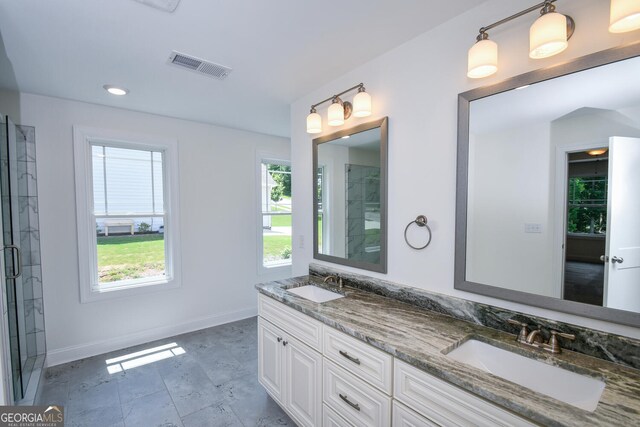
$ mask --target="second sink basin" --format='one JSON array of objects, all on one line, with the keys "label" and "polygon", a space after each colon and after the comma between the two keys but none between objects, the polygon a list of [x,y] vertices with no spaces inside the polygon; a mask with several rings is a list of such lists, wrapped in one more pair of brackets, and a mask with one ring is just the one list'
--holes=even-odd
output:
[{"label": "second sink basin", "polygon": [[484,342],[471,339],[447,354],[448,357],[543,394],[590,412],[595,410],[605,387],[605,383],[598,379],[578,374],[556,366],[549,365],[491,345]]},{"label": "second sink basin", "polygon": [[343,295],[320,288],[321,287],[310,285],[303,286],[289,289],[287,291],[294,294],[317,303],[322,303],[345,297]]}]

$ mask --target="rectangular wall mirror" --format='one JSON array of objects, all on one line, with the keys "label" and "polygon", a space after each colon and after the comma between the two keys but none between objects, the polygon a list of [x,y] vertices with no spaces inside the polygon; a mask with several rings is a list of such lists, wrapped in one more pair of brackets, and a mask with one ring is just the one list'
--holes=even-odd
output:
[{"label": "rectangular wall mirror", "polygon": [[593,54],[563,65],[522,75],[491,87],[476,89],[459,96],[458,178],[455,288],[494,297],[640,327],[640,43]]},{"label": "rectangular wall mirror", "polygon": [[389,119],[385,118],[331,134],[313,140],[314,248],[314,258],[340,264],[368,270],[386,273],[387,247],[387,125]]}]

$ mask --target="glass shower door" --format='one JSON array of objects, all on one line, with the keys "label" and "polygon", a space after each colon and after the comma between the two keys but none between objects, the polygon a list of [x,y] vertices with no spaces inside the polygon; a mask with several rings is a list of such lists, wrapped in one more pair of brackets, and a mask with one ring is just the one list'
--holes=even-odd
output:
[{"label": "glass shower door", "polygon": [[10,357],[14,398],[17,402],[23,397],[31,372],[27,358],[24,292],[22,278],[22,272],[20,228],[20,214],[18,198],[18,183],[19,179],[18,150],[15,125],[4,115],[0,124],[2,131],[0,137],[0,156],[1,166],[0,179],[2,206],[2,242],[6,280],[3,284],[6,298]]}]

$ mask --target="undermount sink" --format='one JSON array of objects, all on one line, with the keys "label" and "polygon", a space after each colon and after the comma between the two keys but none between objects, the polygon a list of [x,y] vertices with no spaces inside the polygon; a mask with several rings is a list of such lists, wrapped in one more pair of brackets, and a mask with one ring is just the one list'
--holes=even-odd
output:
[{"label": "undermount sink", "polygon": [[338,299],[345,296],[313,285],[304,285],[306,286],[297,287],[292,289],[288,289],[287,291],[301,297],[317,303],[322,303]]},{"label": "undermount sink", "polygon": [[595,410],[606,385],[603,381],[569,371],[565,369],[534,360],[491,345],[484,342],[471,339],[447,354],[450,358],[474,367],[558,400],[590,412]]}]

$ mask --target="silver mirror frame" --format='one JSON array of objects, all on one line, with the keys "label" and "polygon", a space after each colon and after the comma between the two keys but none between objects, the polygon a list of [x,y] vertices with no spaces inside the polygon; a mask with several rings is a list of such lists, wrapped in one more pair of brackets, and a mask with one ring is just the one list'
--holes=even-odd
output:
[{"label": "silver mirror frame", "polygon": [[520,87],[567,75],[631,58],[640,56],[640,42],[629,45],[601,51],[555,66],[537,70],[514,77],[493,85],[475,89],[459,94],[458,99],[457,183],[456,206],[455,255],[454,288],[460,290],[537,307],[623,324],[640,327],[640,313],[602,307],[523,292],[472,282],[466,280],[466,253],[468,182],[470,102],[476,100]]},{"label": "silver mirror frame", "polygon": [[[333,263],[387,274],[387,246],[388,238],[387,234],[388,190],[387,180],[388,174],[388,116],[384,118],[345,129],[328,135],[313,139],[312,191],[313,197],[313,258]],[[317,179],[318,157],[318,145],[337,139],[369,130],[379,128],[380,133],[381,201],[380,218],[381,216],[380,230],[381,236],[380,263],[376,264],[362,261],[356,261],[330,255],[318,253],[318,231],[317,226],[318,220]]]}]

